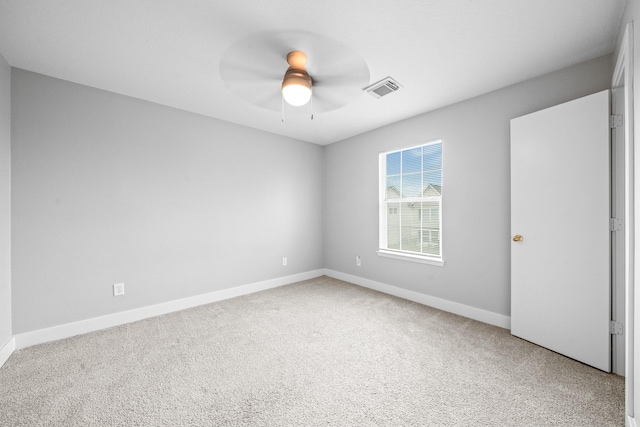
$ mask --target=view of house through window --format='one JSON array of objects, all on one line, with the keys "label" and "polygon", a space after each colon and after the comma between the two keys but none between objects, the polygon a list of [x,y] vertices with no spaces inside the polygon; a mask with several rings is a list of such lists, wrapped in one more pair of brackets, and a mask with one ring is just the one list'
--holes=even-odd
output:
[{"label": "view of house through window", "polygon": [[441,258],[441,212],[442,182],[442,141],[437,141],[398,151],[382,153],[380,160],[381,177],[380,226],[380,249],[434,258]]}]

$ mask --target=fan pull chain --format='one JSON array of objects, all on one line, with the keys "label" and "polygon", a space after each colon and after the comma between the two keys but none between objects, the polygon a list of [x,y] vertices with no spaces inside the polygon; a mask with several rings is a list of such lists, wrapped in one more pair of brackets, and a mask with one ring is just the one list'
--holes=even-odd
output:
[{"label": "fan pull chain", "polygon": [[312,120],[314,119],[313,108],[313,97],[312,95],[310,99],[311,107],[311,115],[310,119]]},{"label": "fan pull chain", "polygon": [[283,124],[284,122],[284,96],[281,96],[281,117]]}]

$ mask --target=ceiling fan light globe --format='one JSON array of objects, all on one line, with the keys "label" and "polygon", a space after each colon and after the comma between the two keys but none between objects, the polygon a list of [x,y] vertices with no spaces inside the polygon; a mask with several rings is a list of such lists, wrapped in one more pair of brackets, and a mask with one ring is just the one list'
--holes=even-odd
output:
[{"label": "ceiling fan light globe", "polygon": [[300,106],[304,105],[308,103],[311,97],[312,93],[311,89],[305,85],[299,84],[294,83],[294,84],[283,85],[282,90],[282,94],[284,98],[287,103],[293,106]]}]

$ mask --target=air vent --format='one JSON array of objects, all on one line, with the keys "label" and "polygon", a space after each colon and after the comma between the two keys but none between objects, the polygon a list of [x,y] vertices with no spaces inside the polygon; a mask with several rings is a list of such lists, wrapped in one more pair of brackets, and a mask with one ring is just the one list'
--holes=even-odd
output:
[{"label": "air vent", "polygon": [[376,98],[380,98],[391,93],[399,90],[402,86],[396,81],[390,77],[387,77],[382,80],[371,85],[363,89],[367,93]]}]

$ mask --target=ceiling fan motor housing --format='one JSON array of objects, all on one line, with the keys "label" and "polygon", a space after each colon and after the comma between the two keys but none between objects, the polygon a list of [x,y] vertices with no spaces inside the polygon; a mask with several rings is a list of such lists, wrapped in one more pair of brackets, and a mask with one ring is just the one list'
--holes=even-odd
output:
[{"label": "ceiling fan motor housing", "polygon": [[295,84],[308,87],[310,90],[313,82],[312,79],[305,70],[301,70],[289,68],[286,72],[282,83],[282,87],[290,85]]}]

